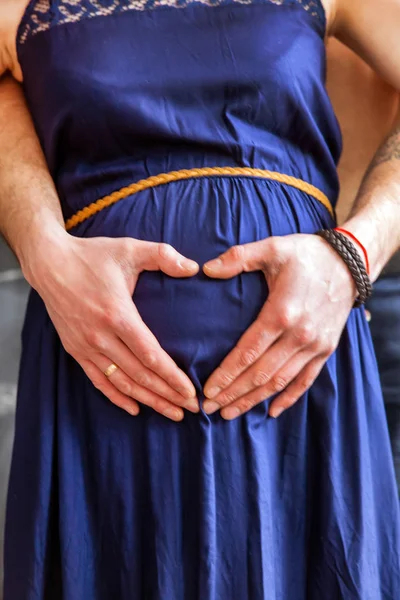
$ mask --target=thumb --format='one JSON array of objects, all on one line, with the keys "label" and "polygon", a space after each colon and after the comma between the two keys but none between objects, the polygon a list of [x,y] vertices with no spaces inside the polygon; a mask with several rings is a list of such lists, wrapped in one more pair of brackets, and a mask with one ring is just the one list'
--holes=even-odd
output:
[{"label": "thumb", "polygon": [[178,252],[170,244],[162,243],[146,242],[135,240],[134,245],[134,258],[135,266],[140,270],[154,271],[159,270],[172,277],[190,277],[196,274],[199,269],[199,265],[194,261],[187,258]]},{"label": "thumb", "polygon": [[203,269],[204,273],[210,277],[223,279],[233,277],[243,272],[248,272],[260,270],[264,271],[268,270],[268,266],[276,256],[274,252],[274,238],[267,238],[267,239],[242,245],[233,246],[227,251],[216,258],[204,264]]}]

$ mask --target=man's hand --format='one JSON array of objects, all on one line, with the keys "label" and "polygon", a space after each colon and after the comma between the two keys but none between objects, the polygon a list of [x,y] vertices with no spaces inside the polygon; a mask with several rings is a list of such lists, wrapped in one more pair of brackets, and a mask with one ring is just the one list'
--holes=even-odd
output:
[{"label": "man's hand", "polygon": [[204,389],[205,396],[204,411],[210,414],[221,408],[223,418],[230,419],[237,417],[276,393],[280,394],[270,405],[269,414],[276,418],[286,409],[293,405],[314,382],[327,359],[335,349],[355,299],[356,289],[348,268],[342,260],[326,242],[317,236],[296,234],[283,237],[273,237],[262,241],[234,247],[216,259],[204,265],[204,271],[210,278],[231,278],[243,272],[263,270],[269,289],[269,296],[257,319],[207,382]]},{"label": "man's hand", "polygon": [[[141,272],[160,270],[172,277],[189,277],[198,273],[198,264],[182,256],[169,245],[146,242],[127,238],[112,239],[108,238],[81,239],[65,234],[58,234],[56,243],[53,238],[51,245],[40,244],[34,255],[34,263],[25,262],[24,274],[43,299],[51,319],[67,352],[73,356],[82,367],[94,385],[114,403],[134,416],[140,411],[137,402],[148,405],[158,412],[175,421],[180,421],[184,415],[182,407],[197,413],[199,409],[193,384],[161,347],[155,337],[143,322],[132,300],[133,292]],[[104,373],[112,362],[119,368],[107,379]],[[52,250],[46,252],[46,246]]]}]

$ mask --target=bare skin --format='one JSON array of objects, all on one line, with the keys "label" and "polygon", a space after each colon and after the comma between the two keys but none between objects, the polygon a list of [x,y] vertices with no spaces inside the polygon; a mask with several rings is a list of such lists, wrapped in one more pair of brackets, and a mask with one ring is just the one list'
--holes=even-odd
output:
[{"label": "bare skin", "polygon": [[[343,135],[343,151],[338,170],[340,185],[340,193],[337,209],[338,222],[342,223],[350,212],[365,174],[375,155],[393,128],[399,104],[399,93],[381,78],[361,59],[351,50],[335,39],[330,39],[327,46],[327,88]],[[395,145],[394,152],[399,154],[399,150],[394,141],[390,143]],[[384,147],[383,152],[387,156],[388,148]]]},{"label": "bare skin", "polygon": [[[197,264],[187,263],[171,249],[143,243],[140,248],[135,240],[77,240],[68,235],[62,226],[59,203],[19,90],[9,81],[0,102],[5,108],[0,119],[0,143],[6,148],[0,166],[1,193],[0,198],[1,229],[18,256],[27,279],[41,294],[64,345],[82,366],[94,384],[114,402],[135,415],[138,408],[132,397],[157,409],[163,398],[160,385],[168,384],[169,393],[191,385],[143,327],[130,298],[137,278],[142,270],[159,268],[176,276],[190,276],[197,272]],[[329,356],[336,348],[356,295],[355,287],[347,268],[328,244],[313,235],[290,235],[235,247],[203,266],[205,273],[213,278],[229,278],[244,271],[263,270],[268,283],[270,295],[258,318],[206,383],[204,409],[208,414],[220,409],[223,418],[235,418],[278,391],[282,393],[270,404],[269,415],[276,417],[295,403],[312,384]],[[398,134],[394,133],[381,150],[358,194],[351,216],[344,225],[368,247],[373,280],[377,277],[392,254],[400,245],[400,175],[396,158]],[[328,29],[362,57],[396,89],[400,89],[400,40],[397,32],[400,19],[400,0],[326,0]],[[20,74],[15,47],[15,33],[25,3],[9,0],[0,7],[0,71],[10,70],[17,79]],[[105,359],[124,365],[108,381],[103,374]],[[85,281],[85,291],[94,304],[85,305],[78,281]],[[169,401],[177,406],[176,421],[183,417],[182,403],[169,396]],[[90,318],[90,330],[82,331],[82,314]],[[81,317],[67,323],[70,312]],[[130,375],[129,360],[138,362]],[[95,269],[89,267],[95,257],[99,260]],[[104,283],[110,275],[114,278],[108,288]],[[26,139],[32,152],[24,152]],[[61,306],[57,299],[64,294],[65,298]],[[4,10],[9,10],[5,27]],[[72,269],[64,268],[67,258]],[[142,356],[152,358],[143,364]],[[129,339],[122,336],[127,329]],[[32,176],[37,184],[32,188]],[[138,338],[143,345],[138,349]]]},{"label": "bare skin", "polygon": [[22,82],[22,72],[18,61],[16,44],[17,30],[26,8],[29,4],[29,0],[2,0],[0,11],[0,76],[9,71],[17,81]]}]

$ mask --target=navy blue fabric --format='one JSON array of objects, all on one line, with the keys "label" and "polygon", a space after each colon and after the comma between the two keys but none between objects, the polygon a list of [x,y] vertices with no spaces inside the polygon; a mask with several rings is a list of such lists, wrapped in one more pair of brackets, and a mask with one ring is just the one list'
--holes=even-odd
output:
[{"label": "navy blue fabric", "polygon": [[371,313],[371,320],[370,325],[377,358],[386,410],[396,473],[398,488],[400,497],[400,275],[393,274],[381,278],[375,283],[373,295],[367,305]]},{"label": "navy blue fabric", "polygon": [[24,71],[25,89],[50,166],[58,187],[66,216],[116,188],[148,176],[177,169],[208,166],[248,166],[280,171],[304,179],[322,190],[335,203],[338,186],[335,166],[341,147],[340,134],[325,88],[325,54],[320,22],[298,5],[282,6],[268,3],[264,4],[207,7],[195,5],[182,9],[170,8],[151,11],[131,11],[54,27],[29,39],[20,49],[20,59]]},{"label": "navy blue fabric", "polygon": [[[25,321],[15,440],[7,516],[5,576],[5,600],[322,600],[393,600],[400,597],[400,543],[399,510],[383,403],[368,325],[362,310],[352,312],[338,348],[309,392],[279,420],[268,419],[268,400],[236,421],[226,423],[219,415],[187,414],[183,423],[175,424],[144,407],[136,419],[116,408],[94,388],[77,363],[65,353],[40,298],[32,292]],[[340,134],[324,87],[325,57],[321,24],[299,5],[267,4],[200,6],[114,14],[56,26],[28,38],[19,48],[27,98],[66,216],[102,195],[134,180],[178,168],[235,165],[273,169],[308,180],[336,200]],[[292,188],[264,180],[235,177],[217,177],[171,183],[127,198],[73,229],[74,236],[125,236],[169,243],[200,264],[233,245],[296,232],[313,232],[334,222],[319,202]],[[156,272],[142,274],[133,298],[141,314],[162,345],[193,380],[201,400],[203,383],[257,315],[269,292],[261,273],[247,273],[226,281],[212,281],[201,274],[189,280],[175,280]]]}]

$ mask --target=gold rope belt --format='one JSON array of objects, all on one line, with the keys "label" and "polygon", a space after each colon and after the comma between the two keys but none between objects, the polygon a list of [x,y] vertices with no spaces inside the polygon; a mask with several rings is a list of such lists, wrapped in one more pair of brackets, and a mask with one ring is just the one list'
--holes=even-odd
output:
[{"label": "gold rope belt", "polygon": [[144,190],[166,184],[171,182],[194,178],[217,176],[234,176],[258,178],[272,180],[298,189],[313,197],[318,201],[328,210],[332,217],[334,217],[334,210],[327,196],[320,190],[314,186],[300,179],[277,172],[260,169],[241,167],[205,167],[170,172],[153,176],[118,190],[98,200],[77,212],[65,222],[67,231],[108,207],[127,197]]}]

